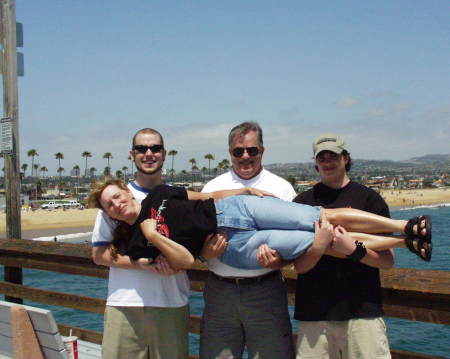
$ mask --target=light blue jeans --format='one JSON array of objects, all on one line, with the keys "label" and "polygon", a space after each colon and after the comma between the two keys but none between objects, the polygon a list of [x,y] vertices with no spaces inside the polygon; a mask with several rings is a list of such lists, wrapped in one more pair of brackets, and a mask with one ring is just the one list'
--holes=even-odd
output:
[{"label": "light blue jeans", "polygon": [[228,197],[216,203],[218,229],[226,230],[228,237],[228,247],[220,259],[223,263],[237,268],[248,269],[261,268],[256,259],[257,250],[262,244],[266,244],[271,248],[278,251],[284,260],[292,260],[300,256],[311,246],[314,239],[314,222],[320,219],[320,207],[314,207],[286,201],[271,197],[237,196]]}]

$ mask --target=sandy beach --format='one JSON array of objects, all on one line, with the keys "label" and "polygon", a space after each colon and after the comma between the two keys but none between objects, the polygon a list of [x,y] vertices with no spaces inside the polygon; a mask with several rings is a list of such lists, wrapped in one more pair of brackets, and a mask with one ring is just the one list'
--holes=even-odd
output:
[{"label": "sandy beach", "polygon": [[[85,209],[81,210],[77,209],[70,209],[66,210],[58,209],[50,211],[39,209],[35,211],[25,210],[21,211],[22,231],[38,230],[45,229],[77,228],[86,227],[92,230],[98,210],[99,209]],[[6,228],[6,213],[0,213],[0,232],[5,232]]]},{"label": "sandy beach", "polygon": [[411,207],[425,205],[433,205],[450,203],[450,188],[435,188],[431,189],[422,189],[400,190],[383,190],[379,192],[386,201],[390,207]]},{"label": "sandy beach", "polygon": [[[50,235],[54,233],[63,233],[62,229],[64,229],[64,233],[69,233],[83,230],[92,231],[98,209],[82,209],[84,210],[73,209],[65,210],[59,209],[50,211],[39,209],[33,212],[23,210],[21,214],[22,218],[22,232],[30,231],[46,233],[44,230],[54,230],[48,234],[41,235]],[[413,190],[382,190],[381,194],[390,207],[408,207],[424,205],[430,205],[450,203],[450,189],[415,189]],[[0,233],[5,232],[6,222],[6,217],[5,213],[0,213]]]}]

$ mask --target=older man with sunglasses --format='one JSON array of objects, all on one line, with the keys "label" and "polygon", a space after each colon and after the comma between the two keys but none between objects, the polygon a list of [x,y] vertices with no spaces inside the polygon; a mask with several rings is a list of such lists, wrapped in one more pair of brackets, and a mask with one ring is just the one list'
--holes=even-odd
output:
[{"label": "older man with sunglasses", "polygon": [[[206,242],[201,255],[207,261],[210,272],[204,292],[205,308],[201,325],[200,350],[200,359],[220,358],[225,359],[240,359],[246,345],[249,358],[270,359],[290,359],[295,356],[292,338],[292,330],[289,318],[286,287],[280,271],[267,268],[252,270],[237,269],[222,263],[217,256],[226,248],[225,238],[216,238]],[[294,198],[295,192],[291,185],[285,180],[264,169],[261,162],[264,151],[262,130],[256,122],[245,122],[231,129],[228,140],[232,166],[230,171],[212,180],[205,185],[203,192],[251,187],[270,192],[282,199],[290,201]],[[262,247],[259,252],[260,262],[265,263],[280,260],[270,248]]]},{"label": "older man with sunglasses", "polygon": [[[175,274],[160,256],[154,265],[140,261],[132,261],[121,249],[117,260],[112,259],[110,252],[110,243],[113,239],[115,223],[99,210],[92,236],[92,254],[94,263],[110,267],[108,285],[108,296],[105,311],[104,330],[102,346],[102,357],[106,359],[123,359],[127,358],[140,359],[154,358],[163,359],[188,359],[189,282],[185,271]],[[137,200],[142,201],[154,187],[162,183],[161,171],[166,155],[163,139],[160,133],[154,129],[144,128],[134,135],[130,155],[136,166],[137,172],[135,179],[127,185]]]}]

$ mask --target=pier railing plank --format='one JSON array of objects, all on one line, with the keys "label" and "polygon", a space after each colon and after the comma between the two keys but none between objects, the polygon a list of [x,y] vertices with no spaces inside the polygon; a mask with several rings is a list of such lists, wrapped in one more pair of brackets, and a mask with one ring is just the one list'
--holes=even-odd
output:
[{"label": "pier railing plank", "polygon": [[100,332],[72,326],[61,323],[58,323],[58,328],[60,333],[65,336],[73,335],[78,337],[78,339],[92,343],[101,344],[102,340],[102,333]]},{"label": "pier railing plank", "polygon": [[[450,325],[450,271],[417,270],[408,268],[394,268],[381,271],[381,279],[385,314],[390,317],[427,322]],[[102,278],[108,278],[109,268],[95,265],[92,261],[90,245],[53,242],[44,242],[25,240],[13,240],[0,239],[0,264],[7,267],[28,268]],[[27,299],[42,303],[73,308],[89,312],[104,313],[105,300],[101,299],[28,287],[23,285],[5,282],[0,282],[0,292],[10,297]],[[208,272],[205,266],[199,262],[188,273],[191,283],[191,289],[195,291],[203,291]],[[58,324],[62,333],[70,330],[81,339],[95,343],[101,343],[101,333],[81,328],[73,327],[63,324]],[[290,269],[284,269],[283,273],[286,279],[290,304],[294,304],[296,272]],[[392,358],[397,359],[438,359],[439,357],[396,350],[392,350]],[[200,316],[191,316],[189,327],[190,332],[200,334]],[[189,356],[193,359],[197,356]]]},{"label": "pier railing plank", "polygon": [[98,277],[107,279],[109,270],[107,267],[99,266],[92,262],[91,257],[91,246],[87,244],[78,244],[51,242],[45,242],[29,240],[10,240],[0,239],[0,263],[6,266],[30,268],[64,273]]},{"label": "pier railing plank", "polygon": [[21,298],[41,303],[52,305],[67,307],[84,311],[95,313],[103,314],[105,306],[105,300],[97,298],[90,297],[41,289],[0,281],[0,293],[17,298]]}]

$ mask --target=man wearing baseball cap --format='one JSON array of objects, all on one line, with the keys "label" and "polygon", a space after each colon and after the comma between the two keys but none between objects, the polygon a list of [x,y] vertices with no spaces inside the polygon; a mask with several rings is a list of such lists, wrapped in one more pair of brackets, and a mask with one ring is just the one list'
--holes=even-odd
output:
[{"label": "man wearing baseball cap", "polygon": [[[295,313],[294,317],[298,320],[299,331],[297,347],[297,358],[391,358],[383,316],[379,268],[390,268],[393,264],[393,251],[376,252],[368,249],[360,255],[347,259],[334,258],[323,253],[310,253],[296,260],[294,264],[299,275],[297,280]],[[351,159],[344,140],[338,135],[331,133],[324,133],[313,141],[313,150],[316,168],[320,175],[321,181],[312,188],[296,197],[294,202],[329,208],[350,207],[367,211],[389,217],[389,208],[380,195],[373,190],[351,180],[348,175],[351,165]]]}]

